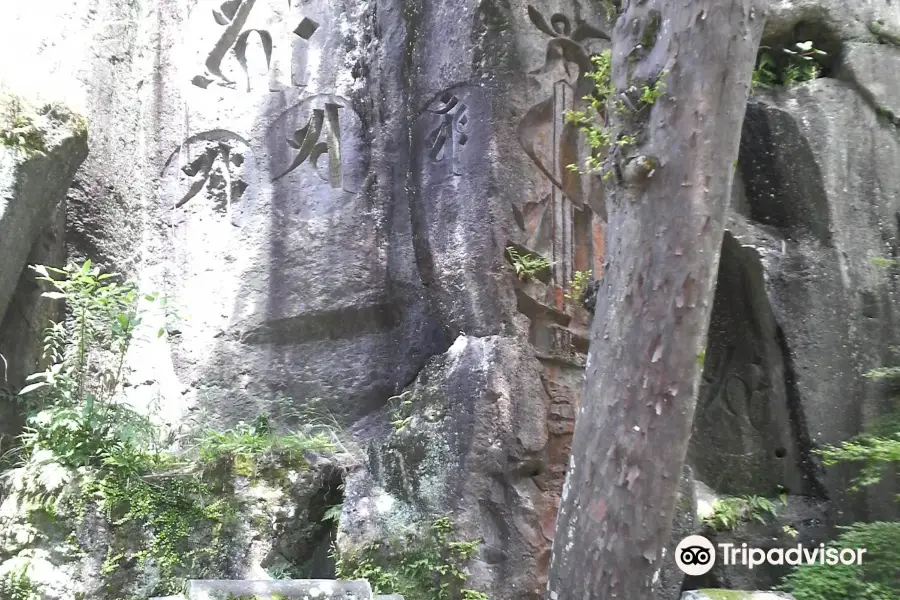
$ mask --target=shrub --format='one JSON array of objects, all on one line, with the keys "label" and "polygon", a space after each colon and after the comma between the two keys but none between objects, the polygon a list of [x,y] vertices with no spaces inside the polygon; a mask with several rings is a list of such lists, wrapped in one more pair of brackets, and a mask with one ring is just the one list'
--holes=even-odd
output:
[{"label": "shrub", "polygon": [[860,565],[843,565],[815,564],[800,566],[786,578],[783,588],[792,593],[797,600],[895,600],[900,597],[900,522],[875,522],[866,524],[858,523],[846,529],[829,547],[844,549],[866,549]]}]

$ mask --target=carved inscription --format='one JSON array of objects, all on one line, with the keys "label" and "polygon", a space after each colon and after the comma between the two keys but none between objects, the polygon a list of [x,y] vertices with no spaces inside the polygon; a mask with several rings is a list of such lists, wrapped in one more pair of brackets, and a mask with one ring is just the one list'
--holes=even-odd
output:
[{"label": "carved inscription", "polygon": [[282,113],[270,127],[266,144],[270,153],[269,162],[274,183],[292,177],[298,177],[312,185],[307,177],[314,177],[332,189],[357,193],[361,188],[368,169],[368,148],[360,119],[349,100],[335,95],[322,94],[308,97]]},{"label": "carved inscription", "polygon": [[[227,0],[212,10],[212,20],[220,30],[204,61],[205,71],[192,79],[192,84],[205,89],[212,83],[225,87],[251,92],[259,79],[264,79],[269,90],[276,91],[284,88],[280,82],[281,70],[291,64],[292,72],[295,68],[291,59],[293,40],[288,39],[292,30],[302,44],[306,44],[319,28],[319,23],[308,17],[291,15],[290,2],[287,8],[275,0]],[[287,24],[292,21],[297,24],[291,29]]]},{"label": "carved inscription", "polygon": [[488,103],[482,91],[476,86],[463,85],[450,88],[439,93],[421,110],[414,131],[416,160],[428,174],[428,180],[434,182],[461,176],[483,158],[482,153],[486,140],[480,127],[490,122]]},{"label": "carved inscription", "polygon": [[428,134],[427,143],[430,149],[429,154],[430,158],[435,161],[452,160],[458,149],[466,145],[468,138],[467,126],[468,122],[467,107],[458,97],[449,92],[445,92],[440,98],[437,108],[425,109],[429,112],[439,116],[439,121],[435,128]]},{"label": "carved inscription", "polygon": [[[323,108],[313,108],[308,121],[303,127],[295,131],[291,139],[287,140],[288,145],[297,150],[297,154],[286,171],[275,177],[275,182],[294,170],[308,160],[314,169],[319,173],[318,162],[321,155],[328,153],[328,176],[319,175],[325,180],[329,182],[334,189],[342,187],[340,125],[339,111],[343,107],[339,104],[327,102]],[[327,142],[319,142],[327,118]]]},{"label": "carved inscription", "polygon": [[[207,196],[213,198],[216,208],[223,209],[240,199],[247,187],[246,183],[243,179],[243,166],[249,146],[248,141],[238,134],[227,130],[214,130],[196,134],[185,140],[170,156],[161,173],[162,178],[174,178],[175,192],[177,199],[174,203],[175,208],[183,207],[203,190],[207,190]],[[177,164],[181,164],[179,169],[174,168]]]}]

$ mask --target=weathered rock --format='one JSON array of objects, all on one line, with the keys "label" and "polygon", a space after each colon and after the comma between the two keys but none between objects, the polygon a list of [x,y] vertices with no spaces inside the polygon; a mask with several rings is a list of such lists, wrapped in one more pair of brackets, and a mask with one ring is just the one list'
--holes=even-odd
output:
[{"label": "weathered rock", "polygon": [[[784,401],[777,389],[761,389],[760,401],[753,401],[754,387],[744,376],[738,383],[743,396],[733,398],[730,413],[739,416],[744,402],[768,402],[770,412],[781,425],[766,431],[791,431],[791,445],[774,446],[777,440],[764,444],[775,460],[786,461],[781,482],[789,491],[833,500],[839,522],[894,514],[897,504],[890,499],[890,480],[885,491],[873,490],[866,507],[861,497],[848,494],[853,469],[841,465],[822,472],[813,455],[814,448],[848,439],[888,407],[886,390],[865,380],[863,372],[894,360],[888,349],[898,341],[896,303],[891,300],[897,286],[889,270],[874,263],[873,258],[897,255],[897,212],[900,207],[900,174],[894,167],[900,146],[895,126],[881,118],[852,85],[829,79],[819,79],[795,87],[776,96],[760,98],[749,105],[742,142],[740,164],[742,187],[736,191],[731,230],[745,249],[759,257],[754,289],[756,312],[765,316],[767,298],[776,325],[774,342],[782,349]],[[765,321],[755,316],[754,335],[766,330]],[[756,350],[757,366],[766,369],[765,355]],[[734,340],[735,349],[745,345]],[[766,377],[750,380],[765,383]]]},{"label": "weathered rock", "polygon": [[[6,122],[5,114],[11,111],[32,120],[36,135],[41,141],[23,141],[21,145],[11,146],[0,144],[0,256],[4,257],[0,269],[0,319],[5,313],[27,259],[41,231],[46,227],[48,218],[64,199],[75,172],[87,155],[87,139],[84,124],[78,117],[60,107],[49,105],[37,110],[23,101],[20,108],[9,107],[16,99],[0,98],[0,128],[13,125]],[[33,147],[38,142],[42,147]]]},{"label": "weathered rock", "polygon": [[890,0],[861,0],[854,2],[846,2],[839,0],[774,0],[770,6],[763,38],[764,42],[773,38],[791,36],[797,41],[819,38],[830,38],[834,40],[856,40],[873,42],[877,39],[869,27],[870,23],[877,20],[883,20],[886,27],[897,29],[900,25],[900,13]]},{"label": "weathered rock", "polygon": [[448,514],[453,515],[461,539],[483,541],[479,554],[470,566],[469,587],[486,592],[492,598],[539,598],[542,594],[542,573],[518,568],[523,564],[545,564],[553,523],[542,522],[542,508],[546,501],[534,479],[547,468],[546,395],[536,376],[538,366],[525,348],[502,337],[477,338],[460,336],[446,354],[431,361],[409,390],[407,413],[394,414],[398,429],[371,450],[368,468],[348,475],[338,542],[340,550],[351,555],[373,542],[390,539],[406,529]]},{"label": "weathered rock", "polygon": [[41,327],[51,318],[57,317],[58,304],[43,298],[35,280],[36,274],[25,267],[31,264],[62,265],[65,256],[63,241],[66,192],[77,169],[87,154],[86,132],[82,120],[60,106],[49,105],[39,110],[12,96],[0,96],[0,129],[8,125],[6,117],[10,102],[21,102],[21,112],[33,121],[34,130],[38,138],[28,143],[41,143],[44,151],[34,152],[37,148],[0,146],[0,287],[0,414],[0,454],[7,449],[7,437],[17,433],[21,424],[19,412],[9,394],[24,386],[26,377],[37,367],[43,348]]},{"label": "weathered rock", "polygon": [[702,589],[704,590],[687,591],[681,596],[681,600],[794,600],[792,595],[780,592],[758,591],[747,591],[720,589]]},{"label": "weathered rock", "polygon": [[895,125],[900,126],[900,81],[891,77],[884,77],[885,73],[897,72],[900,67],[900,47],[858,43],[845,43],[837,76],[852,83],[862,97],[874,109],[893,121]]},{"label": "weathered rock", "polygon": [[779,337],[779,329],[768,300],[763,269],[759,259],[752,249],[743,248],[731,233],[727,232],[724,239],[704,364],[704,372],[688,457],[698,479],[707,483],[719,493],[777,495],[781,487],[800,493],[815,494],[822,489],[815,472],[810,470],[808,449],[802,445],[802,422],[795,422],[796,410],[792,413],[786,382],[786,349]]},{"label": "weathered rock", "polygon": [[[585,60],[607,44],[600,3],[401,0],[235,0],[161,0],[145,10],[133,3],[75,0],[67,3],[16,3],[3,9],[9,35],[0,36],[0,55],[36,57],[0,65],[72,94],[91,119],[92,154],[76,177],[67,212],[69,250],[140,275],[143,283],[169,297],[177,335],[157,340],[154,318],[133,348],[130,398],[143,405],[159,399],[165,421],[178,425],[187,409],[205,409],[205,424],[229,425],[263,411],[288,424],[312,409],[334,415],[345,425],[370,414],[357,428],[375,444],[370,471],[355,471],[348,480],[343,543],[356,545],[418,518],[452,513],[467,538],[485,539],[471,579],[494,598],[540,598],[583,374],[589,317],[564,296],[577,270],[602,276],[604,200],[600,182],[566,169],[585,149],[564,113],[581,103]],[[846,519],[891,510],[886,495],[861,508],[843,496],[851,473],[834,468],[823,474],[812,458],[814,445],[844,440],[880,411],[881,396],[859,373],[888,359],[886,347],[896,342],[889,276],[867,262],[895,245],[896,133],[875,117],[866,94],[895,113],[892,49],[872,44],[847,44],[841,71],[852,85],[819,80],[751,106],[731,238],[723,255],[722,278],[691,460],[697,474],[720,491],[763,494],[782,484],[795,494],[835,498]],[[900,24],[890,1],[778,0],[769,19],[768,38],[813,39],[837,50],[846,39],[873,42],[869,20],[883,17],[885,28]],[[503,262],[507,245],[552,261],[544,281],[517,281]],[[411,423],[394,432],[385,403],[417,377]]]}]

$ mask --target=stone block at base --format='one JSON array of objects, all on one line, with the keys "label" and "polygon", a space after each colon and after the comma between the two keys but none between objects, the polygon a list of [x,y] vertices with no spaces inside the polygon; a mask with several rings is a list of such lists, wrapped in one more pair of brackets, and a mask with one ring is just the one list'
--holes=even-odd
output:
[{"label": "stone block at base", "polygon": [[781,592],[759,591],[751,591],[720,589],[703,589],[699,590],[685,592],[681,597],[681,600],[794,600],[793,596],[789,594]]},{"label": "stone block at base", "polygon": [[364,580],[351,581],[321,580],[189,580],[187,596],[188,600],[228,600],[235,597],[245,600],[316,600],[373,600],[373,593],[368,582]]}]

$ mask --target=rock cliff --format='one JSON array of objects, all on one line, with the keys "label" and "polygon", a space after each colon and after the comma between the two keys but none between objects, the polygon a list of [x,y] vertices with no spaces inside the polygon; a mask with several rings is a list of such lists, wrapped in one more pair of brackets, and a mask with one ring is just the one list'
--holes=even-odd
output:
[{"label": "rock cliff", "polygon": [[[409,524],[451,513],[466,538],[483,541],[470,568],[471,584],[495,600],[543,597],[554,525],[583,378],[591,315],[572,294],[572,281],[583,274],[600,279],[604,268],[605,211],[602,181],[566,168],[585,153],[584,141],[564,115],[582,104],[591,56],[609,45],[604,1],[517,0],[75,0],[36,8],[22,1],[2,9],[19,34],[0,38],[0,55],[36,56],[33,61],[0,66],[0,77],[19,90],[55,91],[89,120],[90,154],[83,136],[60,138],[46,154],[8,168],[0,148],[0,353],[36,364],[31,317],[12,309],[34,291],[19,281],[25,262],[59,261],[62,256],[87,257],[133,276],[168,298],[169,313],[147,323],[129,355],[129,397],[139,406],[157,402],[164,420],[174,427],[191,414],[223,428],[265,412],[284,427],[298,424],[312,410],[328,412],[365,450],[365,460],[346,474],[338,547],[352,553]],[[694,478],[720,494],[780,495],[814,506],[795,522],[815,520],[809,540],[828,535],[833,524],[897,517],[895,479],[861,496],[847,492],[853,470],[821,467],[814,449],[849,438],[888,408],[887,391],[863,378],[863,372],[891,360],[889,348],[900,340],[896,273],[871,262],[900,252],[900,104],[900,50],[885,32],[900,31],[900,7],[893,1],[776,0],[762,44],[779,48],[810,39],[830,57],[819,78],[784,89],[757,90],[747,110],[685,487],[691,495]],[[551,264],[529,278],[517,277],[511,256],[537,254]],[[667,564],[660,598],[680,594],[683,578]],[[34,246],[42,229],[53,231],[52,251]],[[696,528],[692,509],[681,516],[678,532]],[[165,338],[152,334],[163,324],[173,332]],[[769,587],[766,577],[740,582]],[[65,211],[50,216],[64,196]]]}]

